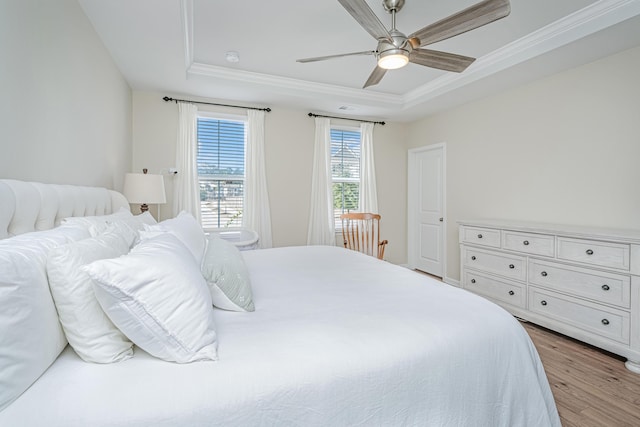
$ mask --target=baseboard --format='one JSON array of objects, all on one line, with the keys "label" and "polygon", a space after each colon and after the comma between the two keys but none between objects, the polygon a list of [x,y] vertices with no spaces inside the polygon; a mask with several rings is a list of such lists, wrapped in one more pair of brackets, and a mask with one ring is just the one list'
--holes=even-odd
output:
[{"label": "baseboard", "polygon": [[447,277],[443,277],[443,282],[456,287],[460,287],[460,281],[458,280]]},{"label": "baseboard", "polygon": [[[448,277],[444,277],[442,280],[443,282],[448,284],[452,286],[459,287],[461,286],[459,280],[453,279]],[[411,269],[409,264],[396,264],[399,266],[406,268]],[[436,278],[439,279],[435,276],[433,276],[428,273],[422,273]],[[415,270],[412,269],[412,271],[417,271]]]}]

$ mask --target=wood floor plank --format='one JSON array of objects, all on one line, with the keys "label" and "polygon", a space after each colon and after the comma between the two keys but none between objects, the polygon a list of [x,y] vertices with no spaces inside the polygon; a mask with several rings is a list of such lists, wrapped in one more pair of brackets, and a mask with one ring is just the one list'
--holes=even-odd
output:
[{"label": "wood floor plank", "polygon": [[524,321],[523,326],[529,334],[537,349],[544,366],[558,409],[563,427],[574,427],[602,426],[609,427],[640,426],[640,375],[628,371],[624,366],[624,359],[604,351]]}]

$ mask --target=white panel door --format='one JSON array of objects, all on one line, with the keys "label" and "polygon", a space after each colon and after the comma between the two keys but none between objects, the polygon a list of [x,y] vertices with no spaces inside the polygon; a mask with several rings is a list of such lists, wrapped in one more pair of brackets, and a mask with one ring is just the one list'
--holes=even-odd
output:
[{"label": "white panel door", "polygon": [[444,144],[438,144],[433,146],[426,147],[409,151],[409,181],[408,185],[409,195],[409,239],[409,266],[436,276],[443,277],[444,265],[444,172]]}]

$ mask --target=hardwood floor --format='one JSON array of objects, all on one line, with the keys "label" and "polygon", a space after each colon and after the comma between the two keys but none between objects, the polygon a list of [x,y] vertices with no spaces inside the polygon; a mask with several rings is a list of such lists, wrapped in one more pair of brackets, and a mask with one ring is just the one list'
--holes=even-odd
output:
[{"label": "hardwood floor", "polygon": [[640,375],[628,371],[624,366],[624,359],[588,345],[524,321],[523,325],[531,337],[539,353],[555,398],[563,427],[597,427],[640,426]]}]

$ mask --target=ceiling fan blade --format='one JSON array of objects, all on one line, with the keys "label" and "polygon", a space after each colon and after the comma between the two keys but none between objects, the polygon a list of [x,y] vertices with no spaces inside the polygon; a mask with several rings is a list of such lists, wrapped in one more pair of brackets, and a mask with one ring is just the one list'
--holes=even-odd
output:
[{"label": "ceiling fan blade", "polygon": [[411,52],[409,58],[410,62],[421,65],[442,70],[456,72],[463,72],[469,65],[475,61],[475,58],[444,52],[426,49],[416,49]]},{"label": "ceiling fan blade", "polygon": [[386,28],[364,0],[338,0],[339,2],[359,24],[377,40],[382,39],[386,39],[391,40],[391,36]]},{"label": "ceiling fan blade", "polygon": [[376,66],[376,67],[371,74],[366,82],[363,87],[363,89],[368,87],[371,86],[378,84],[384,76],[386,74],[387,70],[382,68],[378,66]]},{"label": "ceiling fan blade", "polygon": [[368,55],[374,55],[376,51],[364,51],[360,52],[357,52],[341,54],[332,55],[317,57],[308,58],[300,59],[296,60],[296,62],[303,63],[313,62],[336,58],[349,56]]},{"label": "ceiling fan blade", "polygon": [[409,38],[417,37],[420,41],[420,46],[424,46],[459,35],[466,32],[480,27],[507,16],[510,12],[510,4],[509,0],[485,0],[426,27],[410,35]]}]

